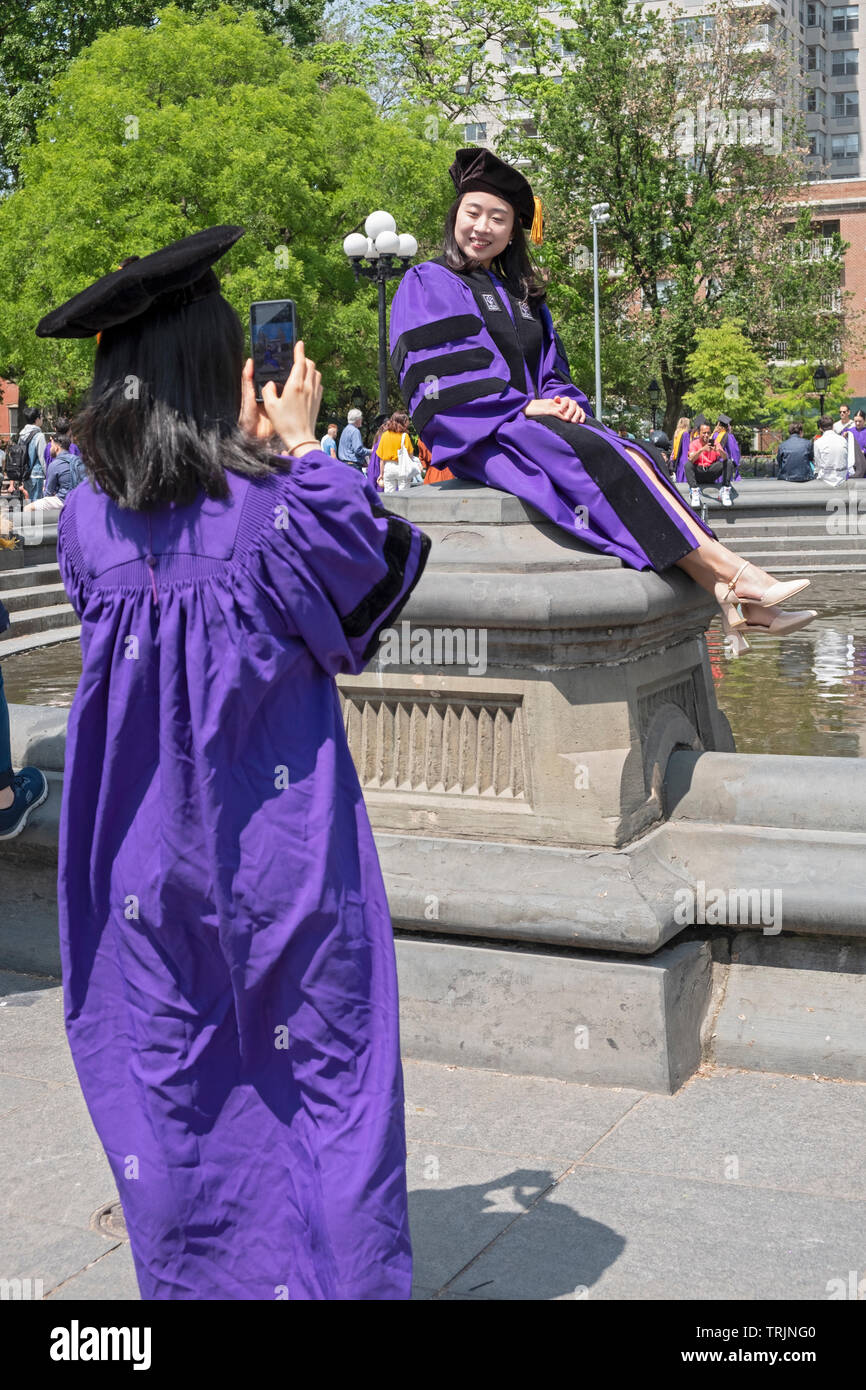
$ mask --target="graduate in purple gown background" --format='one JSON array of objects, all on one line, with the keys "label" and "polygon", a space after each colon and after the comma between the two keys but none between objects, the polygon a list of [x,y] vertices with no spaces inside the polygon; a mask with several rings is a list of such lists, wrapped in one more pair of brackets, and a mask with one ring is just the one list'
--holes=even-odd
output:
[{"label": "graduate in purple gown background", "polygon": [[[314,436],[322,380],[299,342],[283,394],[267,382],[258,406],[240,320],[221,294],[211,264],[241,236],[241,228],[219,227],[200,232],[108,275],[40,322],[41,336],[99,338],[90,400],[75,424],[90,478],[70,494],[58,523],[58,558],[65,588],[82,622],[82,673],[69,718],[60,833],[58,899],[67,1034],[82,1090],[117,1181],[142,1298],[152,1300],[407,1300],[412,1284],[394,937],[373,837],[344,729],[334,676],[362,670],[423,571],[430,539],[384,508],[362,475],[322,452]],[[287,455],[268,452],[276,433]]]},{"label": "graduate in purple gown background", "polygon": [[719,415],[711,439],[716,446],[724,451],[733,464],[732,481],[739,481],[741,477],[740,467],[741,457],[741,451],[737,440],[732,430],[730,418],[725,415]]},{"label": "graduate in purple gown background", "polygon": [[532,504],[572,536],[634,568],[663,570],[677,564],[716,597],[733,652],[746,649],[743,632],[753,627],[783,635],[813,620],[813,610],[782,614],[777,605],[808,585],[805,579],[783,584],[731,552],[684,502],[676,488],[640,444],[622,440],[595,420],[586,395],[572,383],[567,359],[546,303],[546,290],[530,258],[524,231],[541,236],[541,208],[526,177],[485,148],[459,149],[450,171],[457,195],[445,219],[443,255],[407,270],[398,287],[391,308],[390,341],[392,362],[417,431],[432,453],[434,467],[448,466],[457,477],[479,481],[511,493]]}]

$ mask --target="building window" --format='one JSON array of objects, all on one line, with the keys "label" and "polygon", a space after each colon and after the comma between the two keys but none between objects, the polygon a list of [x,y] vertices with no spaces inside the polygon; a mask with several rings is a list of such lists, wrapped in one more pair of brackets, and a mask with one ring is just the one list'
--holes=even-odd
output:
[{"label": "building window", "polygon": [[831,136],[831,154],[834,159],[854,157],[859,154],[859,134],[856,132],[848,134]]},{"label": "building window", "polygon": [[823,4],[817,3],[807,3],[806,8],[806,23],[807,27],[824,27],[825,19],[825,12]]},{"label": "building window", "polygon": [[464,126],[464,138],[469,142],[477,143],[487,140],[487,135],[486,122],[480,122],[478,123],[469,123]]},{"label": "building window", "polygon": [[833,7],[831,11],[832,21],[832,32],[839,33],[857,31],[859,27],[859,6]]},{"label": "building window", "polygon": [[709,43],[713,37],[715,25],[715,19],[711,16],[699,16],[675,21],[676,26],[687,43],[693,44]]},{"label": "building window", "polygon": [[824,60],[825,50],[820,46],[812,46],[807,46],[806,52],[807,58],[806,66],[808,71],[815,71],[822,72],[826,69]]},{"label": "building window", "polygon": [[834,93],[833,117],[839,119],[857,117],[859,113],[859,94],[856,92]]},{"label": "building window", "polygon": [[819,132],[814,132],[809,135],[809,155],[823,158],[825,154],[825,138],[823,134]]},{"label": "building window", "polygon": [[832,72],[834,76],[858,74],[858,50],[840,50],[833,53]]},{"label": "building window", "polygon": [[806,96],[806,104],[805,108],[808,113],[819,114],[825,112],[825,95],[822,89],[816,87],[808,89]]}]

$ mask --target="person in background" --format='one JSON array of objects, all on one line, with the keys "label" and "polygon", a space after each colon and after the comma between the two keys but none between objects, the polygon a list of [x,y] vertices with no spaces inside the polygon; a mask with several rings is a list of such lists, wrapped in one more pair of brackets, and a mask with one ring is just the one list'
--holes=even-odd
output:
[{"label": "person in background", "polygon": [[664,430],[655,429],[650,433],[648,442],[661,456],[661,465],[670,477],[671,471],[671,441]]},{"label": "person in background", "polygon": [[685,466],[688,459],[688,453],[691,443],[689,417],[682,416],[678,419],[671,451],[671,461],[675,471],[674,476],[676,482],[682,483],[686,482]]},{"label": "person in background", "polygon": [[840,405],[840,418],[832,427],[835,433],[842,433],[846,431],[850,428],[852,423],[850,413],[850,407],[846,404]]},{"label": "person in background", "polygon": [[741,476],[739,466],[741,458],[740,447],[731,427],[731,419],[724,414],[720,414],[717,419],[717,423],[712,435],[712,439],[717,448],[721,448],[732,463],[731,477],[733,481],[739,481]]},{"label": "person in background", "polygon": [[838,486],[846,480],[849,472],[849,446],[855,442],[848,437],[849,431],[844,433],[836,431],[831,416],[823,415],[819,422],[820,432],[813,441],[814,475],[816,480],[831,486]]},{"label": "person in background", "polygon": [[371,451],[364,446],[360,429],[362,418],[362,412],[356,407],[348,411],[347,424],[339,438],[338,451],[338,458],[359,470],[364,471]]},{"label": "person in background", "polygon": [[721,478],[719,498],[723,506],[731,506],[730,481],[733,464],[725,452],[712,441],[710,424],[704,419],[699,428],[698,437],[690,446],[686,468],[686,476],[690,489],[690,506],[699,507],[701,503],[701,486]]},{"label": "person in background", "polygon": [[55,435],[51,443],[52,458],[45,484],[45,495],[39,500],[31,500],[25,508],[27,512],[41,512],[60,511],[68,494],[86,478],[86,470],[80,453],[74,454],[69,450],[72,442],[70,424],[67,419],[59,419]]},{"label": "person in background", "polygon": [[866,415],[861,408],[855,414],[852,425],[849,432],[853,435],[861,450],[866,451]]},{"label": "person in background", "polygon": [[[12,839],[21,833],[31,813],[46,800],[48,793],[48,782],[43,772],[34,766],[25,766],[15,773],[12,765],[9,711],[4,690],[2,672],[0,667],[0,840]],[[0,514],[0,551],[14,548],[15,543],[4,518]],[[0,634],[10,626],[9,613],[0,601]]]},{"label": "person in background", "polygon": [[814,475],[812,442],[803,438],[803,425],[798,422],[792,422],[789,427],[789,437],[779,445],[776,458],[775,473],[779,480],[795,482],[803,482],[810,481]]},{"label": "person in background", "polygon": [[50,447],[42,428],[42,411],[34,406],[24,409],[25,425],[20,433],[18,442],[27,446],[27,468],[25,476],[20,480],[28,495],[32,498],[31,474],[38,461],[42,463],[42,477],[44,478],[50,458]]},{"label": "person in background", "polygon": [[337,423],[332,421],[328,424],[326,432],[320,442],[322,452],[331,457],[337,457],[337,437],[338,427]]},{"label": "person in background", "polygon": [[[386,423],[377,446],[377,452],[381,462],[378,484],[385,493],[393,493],[423,482],[420,468],[412,453],[412,442],[408,432],[410,424],[408,415],[403,411],[396,411]],[[404,466],[399,457],[402,448],[412,459],[413,466]]]},{"label": "person in background", "polygon": [[378,445],[386,427],[389,416],[383,413],[378,413],[373,424],[375,431],[367,464],[367,477],[371,486],[378,491],[382,491],[379,481],[382,466],[378,451]]}]

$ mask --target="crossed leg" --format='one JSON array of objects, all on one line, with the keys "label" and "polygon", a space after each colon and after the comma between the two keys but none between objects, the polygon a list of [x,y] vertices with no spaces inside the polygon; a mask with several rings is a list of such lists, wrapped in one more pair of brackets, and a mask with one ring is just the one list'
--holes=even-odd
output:
[{"label": "crossed leg", "polygon": [[[676,563],[705,590],[713,594],[717,583],[731,581],[744,562],[741,557],[705,533],[700,527],[694,515],[678,495],[674,497],[659,481],[651,464],[634,450],[626,449],[629,456],[641,469],[651,487],[676,510],[696,540],[696,548]],[[750,562],[748,570],[737,581],[737,595],[743,602],[744,615],[750,624],[767,626],[781,610],[775,607],[761,607],[744,601],[750,599],[758,600],[768,587],[775,582],[773,576]]]}]

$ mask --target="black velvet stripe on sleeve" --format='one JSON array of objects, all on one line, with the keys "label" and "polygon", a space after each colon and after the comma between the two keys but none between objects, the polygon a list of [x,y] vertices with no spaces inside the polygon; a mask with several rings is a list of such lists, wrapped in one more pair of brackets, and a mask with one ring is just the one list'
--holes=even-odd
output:
[{"label": "black velvet stripe on sleeve", "polygon": [[661,498],[666,486],[659,479],[658,492],[637,467],[632,467],[611,444],[594,421],[590,428],[549,415],[534,417],[538,422],[558,435],[570,445],[585,470],[656,570],[668,568],[698,547],[698,540],[686,538],[664,507]]},{"label": "black velvet stripe on sleeve", "polygon": [[444,376],[455,376],[466,372],[482,370],[489,367],[494,358],[493,351],[484,347],[476,347],[451,353],[436,355],[414,365],[408,369],[403,378],[400,389],[407,407],[418,386],[430,378],[437,380]]},{"label": "black velvet stripe on sleeve", "polygon": [[[387,565],[387,572],[350,613],[341,619],[342,629],[349,639],[361,637],[386,612],[390,621],[399,610],[387,613],[403,586],[413,538],[413,528],[402,518],[381,508],[370,507],[374,514],[389,516],[383,554]],[[421,549],[418,569],[413,581],[412,588],[423,570],[431,545],[430,537],[421,532]],[[363,653],[364,659],[369,659],[375,651],[382,622]],[[404,601],[411,590],[407,590]]]},{"label": "black velvet stripe on sleeve", "polygon": [[408,329],[399,337],[391,354],[391,360],[394,370],[398,377],[408,352],[443,346],[451,342],[457,342],[478,331],[482,326],[482,318],[473,314],[452,315]]},{"label": "black velvet stripe on sleeve", "polygon": [[439,413],[474,400],[501,393],[509,389],[509,382],[499,377],[487,377],[476,380],[444,388],[437,395],[425,396],[412,412],[412,419],[418,433]]}]

